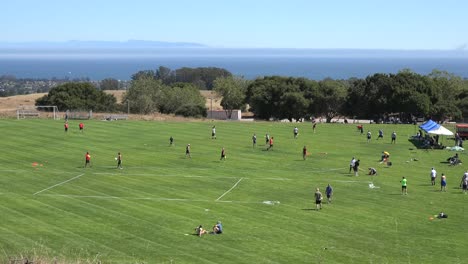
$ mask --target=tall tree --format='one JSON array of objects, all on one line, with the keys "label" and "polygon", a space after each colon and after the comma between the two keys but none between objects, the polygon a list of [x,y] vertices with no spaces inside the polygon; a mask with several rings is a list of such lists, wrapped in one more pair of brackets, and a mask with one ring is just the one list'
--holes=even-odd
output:
[{"label": "tall tree", "polygon": [[104,79],[99,82],[99,86],[101,90],[119,90],[119,81],[113,78],[108,78]]},{"label": "tall tree", "polygon": [[150,76],[140,76],[140,77],[132,81],[130,87],[127,92],[124,96],[123,101],[130,105],[130,110],[132,113],[147,114],[158,112],[160,103],[161,103],[162,91],[165,87],[160,80],[156,80]]},{"label": "tall tree", "polygon": [[60,85],[51,89],[48,94],[36,100],[36,105],[55,105],[61,110],[77,110],[110,111],[114,111],[116,108],[116,99],[113,95],[107,94],[102,91],[97,90],[91,83],[71,83],[73,82]]},{"label": "tall tree", "polygon": [[133,80],[144,79],[148,79],[152,78],[155,79],[156,77],[156,72],[152,70],[141,70],[143,71],[139,71],[131,76],[132,81]]},{"label": "tall tree", "polygon": [[330,123],[332,119],[340,114],[341,112],[347,96],[347,88],[344,82],[330,79],[326,79],[319,82],[319,85],[314,104],[316,112],[320,115],[324,115],[326,118],[326,122]]},{"label": "tall tree", "polygon": [[197,87],[191,84],[183,83],[177,83],[170,87],[165,88],[162,92],[162,99],[159,108],[161,112],[167,114],[174,113],[178,115],[186,116],[199,117],[205,117],[207,112],[206,113],[205,98],[201,94]]},{"label": "tall tree", "polygon": [[156,79],[161,80],[164,84],[168,85],[175,82],[175,72],[174,72],[169,68],[162,66],[161,66],[156,70],[155,77]]},{"label": "tall tree", "polygon": [[237,109],[241,109],[245,107],[246,90],[248,85],[248,81],[244,79],[237,77],[218,77],[214,82],[214,91],[222,96],[221,105],[226,112],[227,117],[231,120],[233,110]]}]

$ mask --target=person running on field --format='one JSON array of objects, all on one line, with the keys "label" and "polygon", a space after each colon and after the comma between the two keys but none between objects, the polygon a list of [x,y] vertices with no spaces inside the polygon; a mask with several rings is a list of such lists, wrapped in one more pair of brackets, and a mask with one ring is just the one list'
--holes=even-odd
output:
[{"label": "person running on field", "polygon": [[83,132],[84,128],[84,124],[83,123],[79,123],[79,128],[80,132]]},{"label": "person running on field", "polygon": [[350,162],[349,173],[351,173],[354,168],[354,167],[356,160],[353,156]]},{"label": "person running on field", "polygon": [[378,141],[380,137],[381,138],[383,139],[383,130],[381,129],[379,129],[379,134],[377,139]]},{"label": "person running on field", "polygon": [[320,193],[319,188],[317,188],[315,194],[315,200],[316,206],[316,210],[322,209],[322,201],[323,197],[321,191]]},{"label": "person running on field", "polygon": [[317,123],[314,123],[312,129],[313,127],[313,133],[315,133]]},{"label": "person running on field", "polygon": [[302,152],[303,160],[306,160],[307,154],[307,148],[308,147],[304,146]]},{"label": "person running on field", "polygon": [[221,156],[220,160],[225,160],[226,158],[226,153],[224,147],[223,147],[221,152]]},{"label": "person running on field", "polygon": [[67,132],[69,127],[69,126],[68,122],[65,122],[64,127],[65,132]]},{"label": "person running on field", "polygon": [[274,139],[272,136],[269,140],[269,147],[266,149],[269,150],[273,147]]},{"label": "person running on field", "polygon": [[294,138],[297,139],[298,133],[298,129],[296,126],[293,131],[294,135]]},{"label": "person running on field", "polygon": [[400,180],[402,188],[401,190],[403,195],[404,194],[407,195],[407,179],[404,177],[403,176],[401,182]]},{"label": "person running on field", "polygon": [[118,152],[117,159],[117,168],[122,169],[123,169],[122,164],[122,156],[120,152]]},{"label": "person running on field", "polygon": [[212,128],[212,139],[216,139],[216,129],[214,125]]},{"label": "person running on field", "polygon": [[329,183],[326,188],[327,203],[331,203],[332,201],[333,189],[331,185]]},{"label": "person running on field", "polygon": [[367,142],[369,143],[371,140],[371,133],[369,130],[367,133]]},{"label": "person running on field", "polygon": [[397,136],[395,131],[393,131],[391,135],[391,141],[392,145],[394,142],[396,145],[396,136]]},{"label": "person running on field", "polygon": [[270,135],[267,133],[265,136],[265,145],[269,144],[270,139]]},{"label": "person running on field", "polygon": [[255,133],[254,135],[253,133],[252,139],[252,143],[253,145],[251,146],[256,147],[257,138]]},{"label": "person running on field", "polygon": [[169,140],[170,142],[170,146],[172,146],[174,142],[174,138],[171,136]]},{"label": "person running on field", "polygon": [[86,152],[85,157],[85,167],[84,165],[85,169],[88,165],[90,165],[91,156],[90,156],[89,152]]},{"label": "person running on field", "polygon": [[186,149],[186,155],[185,153],[187,159],[187,157],[191,158],[191,148],[190,144],[187,144]]}]

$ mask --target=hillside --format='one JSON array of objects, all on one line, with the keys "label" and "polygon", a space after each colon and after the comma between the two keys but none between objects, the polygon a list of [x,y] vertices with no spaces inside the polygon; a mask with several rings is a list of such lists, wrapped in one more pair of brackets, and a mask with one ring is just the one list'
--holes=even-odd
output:
[{"label": "hillside", "polygon": [[[18,106],[34,106],[35,100],[45,95],[47,93],[38,93],[36,94],[20,95],[8,97],[0,97],[0,110],[3,114],[12,112],[16,111]],[[201,91],[201,93],[206,99],[206,107],[210,110],[212,102],[213,110],[222,110],[222,107],[220,106],[221,98],[218,96],[214,95],[211,101],[212,96],[211,91]],[[125,91],[123,90],[107,90],[106,93],[114,95],[117,99],[117,103],[122,103],[122,99]]]}]

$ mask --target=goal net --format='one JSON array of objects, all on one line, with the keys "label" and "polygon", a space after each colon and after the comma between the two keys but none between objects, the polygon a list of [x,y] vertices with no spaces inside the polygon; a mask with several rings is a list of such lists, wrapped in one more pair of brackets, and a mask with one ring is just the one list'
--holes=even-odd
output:
[{"label": "goal net", "polygon": [[20,106],[18,107],[17,108],[17,119],[34,118],[44,117],[49,118],[54,118],[52,119],[57,120],[59,119],[58,114],[58,107],[56,106]]}]

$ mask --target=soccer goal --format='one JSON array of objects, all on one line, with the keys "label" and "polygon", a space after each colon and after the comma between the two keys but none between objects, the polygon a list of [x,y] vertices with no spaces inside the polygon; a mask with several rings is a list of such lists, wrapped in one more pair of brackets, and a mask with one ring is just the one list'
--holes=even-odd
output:
[{"label": "soccer goal", "polygon": [[20,106],[18,107],[17,108],[17,119],[36,118],[40,117],[41,115],[41,110],[45,110],[45,113],[42,115],[46,117],[51,117],[55,120],[59,120],[58,113],[58,107],[56,106]]}]

